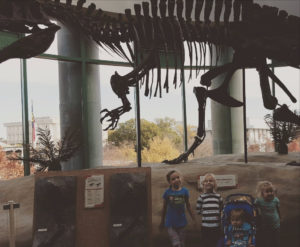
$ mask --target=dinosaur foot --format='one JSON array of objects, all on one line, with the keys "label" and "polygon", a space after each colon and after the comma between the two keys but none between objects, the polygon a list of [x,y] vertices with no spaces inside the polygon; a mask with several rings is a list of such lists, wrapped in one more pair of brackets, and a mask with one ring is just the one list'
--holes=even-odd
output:
[{"label": "dinosaur foot", "polygon": [[167,164],[171,165],[176,164],[177,164],[185,162],[189,161],[188,160],[189,153],[188,155],[188,153],[184,153],[180,155],[176,158],[172,160],[165,160],[161,162]]}]

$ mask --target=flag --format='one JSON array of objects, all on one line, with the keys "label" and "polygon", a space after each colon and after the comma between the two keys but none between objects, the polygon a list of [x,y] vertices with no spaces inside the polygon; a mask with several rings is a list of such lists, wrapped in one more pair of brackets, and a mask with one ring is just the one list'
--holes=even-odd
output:
[{"label": "flag", "polygon": [[36,135],[35,137],[36,134],[35,131],[35,120],[33,110],[33,102],[32,104],[32,144],[36,143],[35,142]]}]

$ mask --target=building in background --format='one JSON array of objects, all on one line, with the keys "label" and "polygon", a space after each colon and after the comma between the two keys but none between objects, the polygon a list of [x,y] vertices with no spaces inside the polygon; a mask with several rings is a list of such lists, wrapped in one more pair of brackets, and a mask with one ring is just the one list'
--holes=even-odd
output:
[{"label": "building in background", "polygon": [[267,152],[274,151],[273,145],[271,145],[272,141],[271,133],[269,128],[263,119],[259,119],[247,118],[247,142],[248,150],[250,147],[250,150],[253,149],[253,151],[263,152]]},{"label": "building in background", "polygon": [[[54,141],[58,141],[60,138],[60,130],[59,123],[56,119],[49,117],[36,117],[35,120],[34,126],[36,134],[37,134],[39,128],[45,129],[46,128],[50,129],[52,137]],[[23,143],[22,124],[21,122],[12,122],[8,123],[4,123],[4,127],[6,127],[6,140],[7,144],[14,145]],[[32,136],[33,138],[32,128],[29,128],[29,135],[30,143],[32,143]],[[31,121],[30,120],[29,126],[33,126]],[[38,138],[36,135],[35,139],[37,140]]]}]

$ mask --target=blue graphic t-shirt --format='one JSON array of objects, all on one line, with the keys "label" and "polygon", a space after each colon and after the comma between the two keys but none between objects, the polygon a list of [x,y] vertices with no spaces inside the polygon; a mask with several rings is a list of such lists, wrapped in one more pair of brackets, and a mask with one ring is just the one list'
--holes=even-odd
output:
[{"label": "blue graphic t-shirt", "polygon": [[252,234],[252,229],[251,225],[245,222],[239,227],[234,227],[234,226],[230,224],[228,228],[228,232],[227,235],[228,239],[230,239],[232,243],[231,243],[230,247],[247,247],[248,245],[249,238]]},{"label": "blue graphic t-shirt", "polygon": [[182,189],[178,191],[175,191],[170,188],[166,190],[164,194],[163,195],[163,199],[165,199],[167,203],[167,209],[165,221],[165,226],[168,227],[184,227],[187,223],[185,212],[185,199],[190,197],[189,196],[189,192],[187,188],[182,187]]}]

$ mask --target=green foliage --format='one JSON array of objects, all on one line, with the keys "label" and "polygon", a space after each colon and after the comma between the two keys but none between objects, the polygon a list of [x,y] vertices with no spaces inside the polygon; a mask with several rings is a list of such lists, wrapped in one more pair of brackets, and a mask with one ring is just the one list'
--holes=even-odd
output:
[{"label": "green foliage", "polygon": [[136,138],[135,121],[134,119],[131,119],[123,123],[119,123],[119,126],[114,130],[109,130],[108,135],[108,141],[116,146],[119,146],[124,142],[134,143]]},{"label": "green foliage", "polygon": [[[163,119],[155,119],[155,123],[148,121],[144,119],[141,119],[141,143],[142,149],[149,148],[150,142],[157,136],[161,138],[168,137],[172,143],[176,145],[180,144],[182,139],[179,133],[176,129],[176,124],[175,119],[165,118]],[[120,123],[118,129],[114,130],[108,132],[108,142],[109,142],[117,146],[121,146],[125,143],[130,143],[135,144],[136,136],[135,119],[130,119],[124,123]]]},{"label": "green foliage", "polygon": [[8,159],[13,160],[17,160],[28,161],[39,165],[38,171],[47,171],[62,170],[61,162],[69,160],[80,147],[82,145],[80,144],[79,131],[77,130],[72,130],[68,128],[64,136],[60,141],[55,143],[52,139],[51,133],[48,128],[43,129],[39,127],[37,131],[38,139],[38,144],[36,148],[30,144],[30,157],[26,158],[22,156],[13,157],[13,156]]},{"label": "green foliage", "polygon": [[166,117],[162,119],[156,119],[155,122],[157,126],[159,129],[159,136],[162,140],[164,137],[168,137],[170,141],[171,140],[174,145],[178,147],[182,142],[182,140],[183,132],[180,132],[179,127],[175,120],[167,117]]},{"label": "green foliage", "polygon": [[[183,125],[176,123],[175,119],[167,118],[157,119],[156,118],[155,123],[142,119],[141,121],[142,149],[142,162],[160,162],[166,159],[175,159],[183,150]],[[108,150],[104,152],[105,158],[107,160],[113,160],[111,159],[136,162],[136,153],[134,148],[135,144],[136,131],[135,126],[135,120],[131,119],[124,123],[121,123],[117,129],[109,132],[108,135]],[[195,152],[194,157],[197,158],[212,155],[212,149],[211,140],[208,136],[199,149]],[[194,136],[196,135],[197,127],[189,125],[187,127],[188,141],[190,146],[194,141]]]},{"label": "green foliage", "polygon": [[288,150],[287,145],[295,139],[297,138],[297,128],[298,126],[296,124],[283,121],[275,121],[273,115],[270,114],[266,114],[264,118],[267,125],[269,126],[271,135],[275,145],[275,150],[279,153],[288,153]]},{"label": "green foliage", "polygon": [[142,160],[145,162],[160,162],[165,159],[173,159],[179,155],[179,151],[175,148],[171,140],[167,137],[165,137],[162,139],[159,137],[155,137],[151,140],[149,144],[149,148],[142,151]]}]

